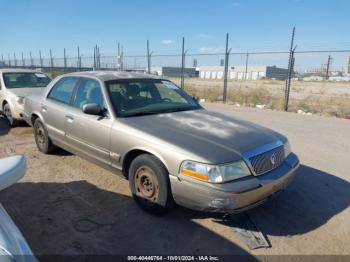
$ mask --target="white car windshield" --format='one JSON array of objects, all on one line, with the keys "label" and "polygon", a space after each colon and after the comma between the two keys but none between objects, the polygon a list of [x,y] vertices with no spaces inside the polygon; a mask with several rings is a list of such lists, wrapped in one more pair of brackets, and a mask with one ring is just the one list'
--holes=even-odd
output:
[{"label": "white car windshield", "polygon": [[25,72],[12,72],[10,73],[3,73],[3,77],[5,84],[6,88],[17,88],[46,87],[51,81],[51,79],[45,74],[38,72],[39,73]]}]

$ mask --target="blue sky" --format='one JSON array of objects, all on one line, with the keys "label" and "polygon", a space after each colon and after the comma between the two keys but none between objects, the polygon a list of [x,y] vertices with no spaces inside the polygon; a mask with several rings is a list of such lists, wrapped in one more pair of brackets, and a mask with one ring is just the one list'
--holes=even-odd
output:
[{"label": "blue sky", "polygon": [[144,54],[147,39],[151,40],[151,49],[157,53],[179,53],[182,35],[186,37],[186,48],[191,53],[222,52],[225,44],[225,32],[230,33],[230,47],[235,51],[258,50],[288,50],[292,26],[297,26],[296,43],[299,49],[350,49],[350,0],[344,0],[226,0],[118,0],[102,0],[98,1],[76,0],[57,0],[53,1],[43,0],[0,0],[1,5],[0,26],[1,30],[0,53],[4,55],[31,51],[36,54],[40,48],[46,55],[51,47],[56,57],[61,56],[63,46],[67,48],[68,54],[73,55],[78,44],[83,53],[91,53],[95,44],[99,45],[103,54],[114,54],[118,41],[122,43],[127,54]]}]

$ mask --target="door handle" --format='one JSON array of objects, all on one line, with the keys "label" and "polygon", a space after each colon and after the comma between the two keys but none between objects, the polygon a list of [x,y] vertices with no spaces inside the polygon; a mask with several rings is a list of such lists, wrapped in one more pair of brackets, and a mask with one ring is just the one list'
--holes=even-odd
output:
[{"label": "door handle", "polygon": [[42,112],[47,112],[47,107],[46,106],[42,106],[42,108],[41,106]]},{"label": "door handle", "polygon": [[74,117],[70,115],[66,115],[65,118],[66,116],[67,122],[72,123],[73,123],[74,119]]}]

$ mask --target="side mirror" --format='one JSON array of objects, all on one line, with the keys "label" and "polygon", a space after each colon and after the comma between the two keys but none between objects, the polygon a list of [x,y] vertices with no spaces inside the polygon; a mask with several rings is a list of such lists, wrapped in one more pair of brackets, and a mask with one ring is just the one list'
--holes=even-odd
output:
[{"label": "side mirror", "polygon": [[82,110],[85,114],[94,115],[98,116],[102,114],[102,110],[98,104],[92,103],[90,104],[85,104],[82,109]]}]

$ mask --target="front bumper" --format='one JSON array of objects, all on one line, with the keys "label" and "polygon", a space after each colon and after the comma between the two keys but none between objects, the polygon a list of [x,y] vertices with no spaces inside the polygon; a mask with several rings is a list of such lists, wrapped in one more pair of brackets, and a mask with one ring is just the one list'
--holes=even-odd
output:
[{"label": "front bumper", "polygon": [[174,176],[170,176],[170,180],[172,192],[175,202],[180,205],[195,210],[228,213],[238,213],[257,206],[263,203],[273,196],[285,189],[293,179],[300,165],[298,157],[292,152],[279,167],[261,176],[251,176],[234,181],[222,184],[212,184],[193,179],[184,175]]}]

